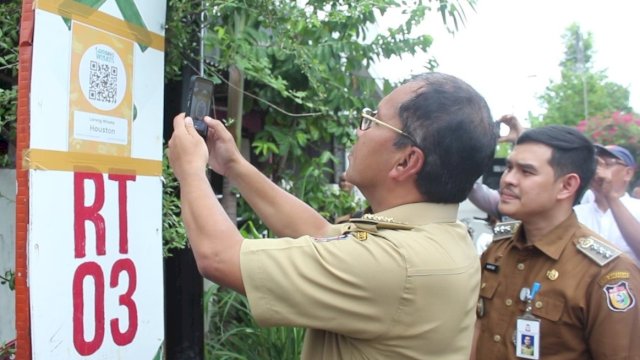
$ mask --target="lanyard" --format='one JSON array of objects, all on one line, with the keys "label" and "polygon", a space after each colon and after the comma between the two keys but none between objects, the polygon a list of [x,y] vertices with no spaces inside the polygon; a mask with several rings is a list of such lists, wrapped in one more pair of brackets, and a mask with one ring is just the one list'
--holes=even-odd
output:
[{"label": "lanyard", "polygon": [[522,288],[520,295],[521,300],[526,302],[525,310],[523,315],[518,317],[516,321],[516,327],[514,335],[514,340],[516,355],[517,357],[527,359],[540,359],[540,344],[541,338],[540,329],[541,321],[532,314],[532,302],[542,286],[537,282],[534,282],[531,288]]}]

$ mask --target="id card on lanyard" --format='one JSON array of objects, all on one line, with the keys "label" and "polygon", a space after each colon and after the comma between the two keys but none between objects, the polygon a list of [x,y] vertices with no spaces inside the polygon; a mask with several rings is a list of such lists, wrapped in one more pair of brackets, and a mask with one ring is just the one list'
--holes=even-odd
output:
[{"label": "id card on lanyard", "polygon": [[521,294],[521,298],[527,303],[524,315],[518,317],[516,323],[515,336],[514,336],[516,356],[525,359],[540,359],[540,344],[541,340],[540,327],[541,324],[540,319],[536,318],[531,312],[532,308],[531,304],[536,294],[540,288],[540,284],[535,282],[530,290],[527,288],[523,289],[523,294]]},{"label": "id card on lanyard", "polygon": [[539,359],[540,355],[539,347],[540,341],[540,320],[535,318],[526,318],[523,316],[517,318],[516,341],[516,354],[519,358],[530,359]]}]

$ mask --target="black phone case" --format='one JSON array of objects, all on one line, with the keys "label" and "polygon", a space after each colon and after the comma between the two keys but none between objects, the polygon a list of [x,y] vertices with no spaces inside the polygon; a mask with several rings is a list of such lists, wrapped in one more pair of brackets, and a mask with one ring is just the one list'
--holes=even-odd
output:
[{"label": "black phone case", "polygon": [[213,98],[213,82],[200,76],[193,76],[191,77],[186,109],[186,115],[191,117],[193,120],[194,126],[199,135],[206,139],[208,131],[208,127],[204,121],[204,116],[209,115]]}]

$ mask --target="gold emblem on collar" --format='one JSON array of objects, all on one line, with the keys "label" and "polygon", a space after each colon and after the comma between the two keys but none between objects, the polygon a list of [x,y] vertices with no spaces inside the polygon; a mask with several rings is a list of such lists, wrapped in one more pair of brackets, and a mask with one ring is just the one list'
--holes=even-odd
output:
[{"label": "gold emblem on collar", "polygon": [[579,241],[580,246],[584,248],[589,248],[593,243],[593,242],[592,238],[588,237],[590,238],[581,238]]},{"label": "gold emblem on collar", "polygon": [[368,233],[364,231],[357,231],[351,234],[358,240],[361,241],[367,240],[368,236]]},{"label": "gold emblem on collar", "polygon": [[557,279],[559,276],[559,272],[555,269],[551,269],[546,272],[546,274],[547,278],[553,281]]}]

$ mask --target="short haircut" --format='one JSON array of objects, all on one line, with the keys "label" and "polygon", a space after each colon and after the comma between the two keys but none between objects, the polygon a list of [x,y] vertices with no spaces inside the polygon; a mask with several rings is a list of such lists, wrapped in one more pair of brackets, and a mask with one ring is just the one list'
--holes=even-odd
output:
[{"label": "short haircut", "polygon": [[[489,108],[485,100],[478,92],[465,82],[453,76],[435,72],[430,72],[413,77],[407,82],[417,82],[422,84],[413,97],[403,103],[399,109],[399,115],[404,131],[413,136],[417,141],[426,158],[424,164],[418,175],[417,184],[426,201],[434,203],[460,203],[466,199],[475,181],[489,166],[494,156],[497,138]],[[409,139],[400,135],[395,144],[398,148],[410,144]]]},{"label": "short haircut", "polygon": [[592,142],[575,128],[561,125],[549,125],[538,128],[531,129],[524,132],[517,140],[516,145],[528,143],[537,143],[545,145],[551,148],[552,154],[549,163],[553,170],[556,179],[567,174],[574,173],[578,175],[580,179],[580,185],[576,193],[574,200],[574,206],[579,200],[588,187],[596,171],[596,164],[595,149]]}]

